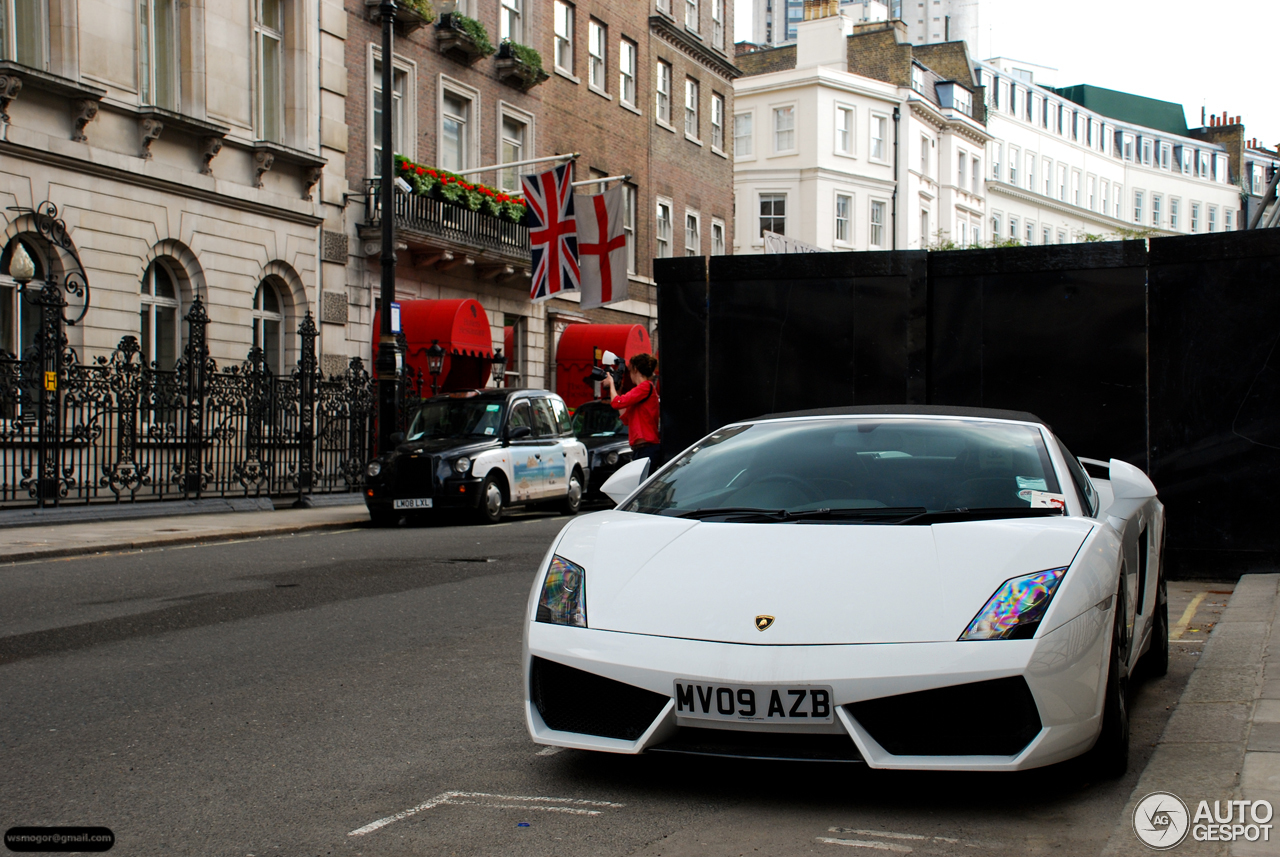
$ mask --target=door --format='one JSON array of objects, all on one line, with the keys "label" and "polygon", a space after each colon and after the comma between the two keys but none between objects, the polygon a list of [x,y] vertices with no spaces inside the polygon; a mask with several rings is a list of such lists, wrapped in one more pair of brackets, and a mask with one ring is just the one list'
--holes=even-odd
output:
[{"label": "door", "polygon": [[515,428],[528,427],[532,433],[521,438],[511,440],[509,450],[511,458],[511,502],[523,502],[543,495],[545,481],[540,471],[540,439],[536,437],[535,423],[530,400],[521,398],[512,406],[507,423],[508,436]]},{"label": "door", "polygon": [[550,402],[547,398],[532,399],[532,407],[534,426],[534,435],[539,443],[535,454],[540,466],[541,490],[540,497],[557,497],[566,494],[565,454],[560,441],[560,429]]}]

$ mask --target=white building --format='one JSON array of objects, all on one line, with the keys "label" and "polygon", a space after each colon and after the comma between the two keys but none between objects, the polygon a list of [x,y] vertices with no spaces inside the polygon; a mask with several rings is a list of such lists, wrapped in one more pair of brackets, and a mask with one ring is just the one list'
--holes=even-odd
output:
[{"label": "white building", "polygon": [[[899,19],[906,25],[908,40],[914,44],[930,44],[951,41],[965,41],[972,53],[977,54],[979,29],[979,0],[838,0],[841,13],[859,23]],[[758,45],[777,46],[794,43],[797,37],[797,27],[803,20],[804,0],[753,0],[753,39]]]},{"label": "white building", "polygon": [[[920,248],[952,234],[965,243],[983,240],[986,211],[983,182],[988,133],[970,113],[975,106],[964,43],[919,47],[909,44],[902,22],[858,25],[841,15],[801,23],[797,45],[738,57],[745,76],[735,82],[735,253],[763,253],[762,231],[779,232],[829,250],[879,250]],[[886,71],[899,68],[906,72],[899,81]],[[960,70],[960,81],[939,70]],[[863,59],[875,68],[856,68]],[[756,73],[756,69],[777,67],[781,70]],[[850,38],[858,40],[857,50],[850,50]],[[902,62],[878,61],[889,56]]]}]

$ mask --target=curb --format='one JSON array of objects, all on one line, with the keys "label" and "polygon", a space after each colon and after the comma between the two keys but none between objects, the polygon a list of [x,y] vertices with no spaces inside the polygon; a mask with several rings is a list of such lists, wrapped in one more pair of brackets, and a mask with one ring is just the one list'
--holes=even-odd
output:
[{"label": "curb", "polygon": [[[1264,688],[1263,675],[1277,619],[1279,574],[1241,576],[1225,611],[1208,637],[1200,657],[1148,763],[1131,794],[1101,857],[1134,857],[1154,853],[1138,839],[1132,828],[1133,809],[1144,796],[1157,791],[1171,792],[1184,800],[1193,816],[1199,802],[1242,798],[1242,787],[1252,795],[1257,791],[1241,779],[1258,753],[1252,752],[1254,719]],[[1249,855],[1280,854],[1280,843],[1275,835],[1269,843],[1196,842],[1190,835],[1175,850],[1176,854],[1245,857]],[[1256,793],[1255,798],[1264,799],[1268,794]]]},{"label": "curb", "polygon": [[290,535],[302,532],[346,529],[368,523],[367,516],[349,520],[270,526],[249,530],[183,534],[167,538],[141,539],[72,547],[57,547],[16,552],[0,555],[0,565],[36,560],[95,555],[99,554],[197,544],[246,540],[254,538]]}]

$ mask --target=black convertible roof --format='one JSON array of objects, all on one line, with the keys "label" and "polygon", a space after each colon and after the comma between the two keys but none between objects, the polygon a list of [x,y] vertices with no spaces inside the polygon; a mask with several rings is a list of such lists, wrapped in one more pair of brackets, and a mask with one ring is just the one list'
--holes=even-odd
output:
[{"label": "black convertible roof", "polygon": [[956,406],[888,405],[871,405],[869,406],[848,406],[787,412],[764,415],[751,420],[743,420],[743,422],[797,417],[818,416],[867,416],[886,415],[972,417],[1029,422],[1035,423],[1049,427],[1045,421],[1029,412]]}]

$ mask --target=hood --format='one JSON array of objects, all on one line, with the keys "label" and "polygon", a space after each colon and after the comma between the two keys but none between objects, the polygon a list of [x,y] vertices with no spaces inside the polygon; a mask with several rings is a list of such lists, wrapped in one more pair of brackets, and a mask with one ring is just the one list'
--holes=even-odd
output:
[{"label": "hood", "polygon": [[610,437],[582,437],[578,438],[590,452],[625,451],[629,449],[629,440],[627,435],[617,435]]},{"label": "hood", "polygon": [[496,439],[445,437],[411,441],[400,444],[396,449],[396,455],[420,454],[435,455],[447,454],[471,456],[488,449],[500,446],[500,441]]},{"label": "hood", "polygon": [[[585,517],[571,524],[555,552],[586,568],[587,623],[592,629],[743,644],[840,644],[955,641],[1002,582],[1012,577],[1070,564],[1092,525],[1080,518],[1040,518],[949,523],[926,526],[715,523],[611,511]],[[774,624],[763,633],[755,628],[756,615],[775,616]]]}]

